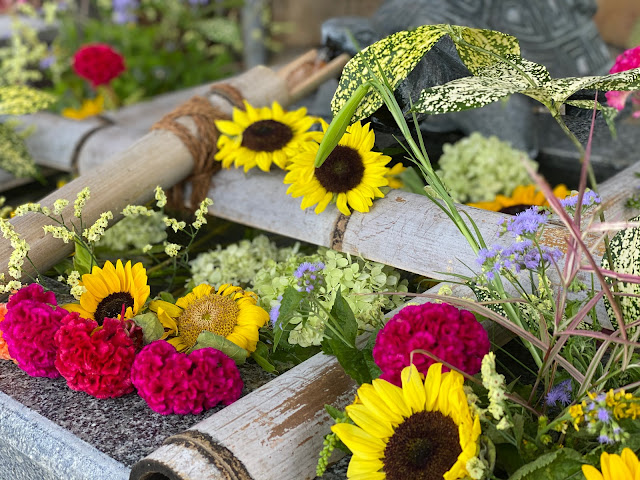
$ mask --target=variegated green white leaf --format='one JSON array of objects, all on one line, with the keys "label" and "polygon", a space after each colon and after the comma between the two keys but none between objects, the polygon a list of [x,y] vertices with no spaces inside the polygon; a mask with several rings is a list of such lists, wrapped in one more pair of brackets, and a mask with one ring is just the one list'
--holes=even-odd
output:
[{"label": "variegated green white leaf", "polygon": [[[472,72],[485,67],[499,60],[499,56],[493,55],[492,52],[502,56],[519,54],[519,46],[515,37],[495,31],[448,25],[425,25],[410,31],[397,32],[371,45],[355,56],[344,68],[340,82],[331,104],[334,115],[338,112],[360,85],[370,79],[369,65],[374,69],[375,76],[379,78],[384,77],[393,90],[408,76],[422,58],[445,33],[451,36],[461,57],[467,62],[467,66]],[[371,89],[355,111],[351,121],[355,121],[370,115],[382,105],[383,100],[375,89]]]},{"label": "variegated green white leaf", "polygon": [[[615,123],[614,122],[615,118],[620,112],[615,108],[604,105],[598,101],[596,105],[597,110],[601,112],[610,130],[612,137],[616,137]],[[590,110],[594,109],[594,100],[569,100],[564,103],[579,108]]]}]

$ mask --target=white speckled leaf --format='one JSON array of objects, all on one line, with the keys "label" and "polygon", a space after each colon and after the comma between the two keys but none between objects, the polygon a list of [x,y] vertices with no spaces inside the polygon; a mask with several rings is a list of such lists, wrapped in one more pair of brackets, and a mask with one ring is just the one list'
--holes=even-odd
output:
[{"label": "white speckled leaf", "polygon": [[518,56],[507,55],[508,62],[500,62],[477,69],[477,76],[461,78],[442,85],[423,90],[419,99],[413,107],[414,111],[433,114],[453,112],[481,107],[512,94],[532,88],[532,84],[541,85],[548,81],[550,77],[548,71],[544,66],[525,60]]},{"label": "white speckled leaf", "polygon": [[[502,55],[519,54],[519,46],[515,37],[494,31],[447,25],[425,25],[410,31],[397,32],[369,46],[350,60],[343,70],[339,85],[330,105],[335,115],[357,89],[361,85],[369,79],[368,62],[376,69],[377,61],[382,68],[382,73],[393,90],[408,76],[422,58],[444,34],[450,34],[461,57],[472,72],[498,61],[496,56],[473,49],[473,44],[478,45],[485,49]],[[355,111],[351,120],[355,121],[370,115],[382,105],[383,101],[375,89],[371,89]],[[381,73],[376,71],[378,78]]]},{"label": "white speckled leaf", "polygon": [[[519,44],[516,38],[512,36],[498,31],[482,29],[476,29],[452,25],[446,25],[446,31],[455,43],[459,56],[469,70],[475,75],[479,74],[478,70],[496,63],[499,60],[493,53],[503,56],[520,56],[520,49]],[[480,46],[482,50],[476,48]]]},{"label": "white speckled leaf", "polygon": [[47,93],[25,86],[0,86],[0,115],[19,115],[32,113],[47,107],[55,101],[55,97]]},{"label": "white speckled leaf", "polygon": [[[602,267],[619,273],[623,273],[635,275],[640,275],[640,228],[629,228],[619,232],[611,239],[610,244],[613,266],[611,269],[605,255],[601,263]],[[634,321],[640,318],[640,298],[628,296],[619,297],[623,316],[626,323]],[[636,294],[640,294],[640,284],[629,283],[625,282],[618,282],[618,291],[626,293]],[[609,302],[605,300],[605,304],[611,322],[614,328],[618,329],[618,323]],[[640,221],[640,215],[629,221],[635,222]]]},{"label": "white speckled leaf", "polygon": [[567,98],[580,90],[587,89],[606,91],[617,90],[633,90],[640,89],[640,68],[603,76],[571,77],[553,79],[544,86],[549,93],[549,97],[558,103],[564,103]]}]

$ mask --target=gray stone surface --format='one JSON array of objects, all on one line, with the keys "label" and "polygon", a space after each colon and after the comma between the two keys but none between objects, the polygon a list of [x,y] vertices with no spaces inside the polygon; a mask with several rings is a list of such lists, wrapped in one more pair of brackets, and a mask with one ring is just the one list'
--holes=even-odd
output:
[{"label": "gray stone surface", "polygon": [[[0,471],[24,472],[35,471],[37,476],[9,476],[6,480],[29,480],[33,478],[90,479],[108,478],[115,480],[129,476],[94,476],[91,470],[81,470],[94,464],[119,465],[121,472],[128,472],[130,466],[160,446],[164,438],[186,430],[218,410],[213,409],[198,415],[161,415],[153,412],[136,393],[115,399],[99,400],[84,393],[70,390],[62,378],[54,379],[30,377],[11,362],[0,360]],[[246,364],[239,367],[245,385],[243,395],[274,378],[253,364]],[[65,474],[72,467],[83,473],[76,477]]]}]

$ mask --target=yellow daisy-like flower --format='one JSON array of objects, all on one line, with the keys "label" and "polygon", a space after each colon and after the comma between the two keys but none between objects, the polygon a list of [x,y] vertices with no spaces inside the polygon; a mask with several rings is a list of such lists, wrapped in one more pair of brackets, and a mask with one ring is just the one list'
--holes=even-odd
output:
[{"label": "yellow daisy-like flower", "polygon": [[450,480],[461,479],[468,475],[466,463],[478,454],[478,439],[481,433],[479,418],[471,414],[463,388],[463,376],[454,371],[442,374],[442,364],[434,364],[428,369],[426,380],[414,365],[404,368],[401,375],[402,389],[382,379],[373,380],[372,384],[363,384],[358,390],[357,397],[361,403],[348,406],[346,411],[355,424],[342,423],[332,426],[332,430],[353,453],[346,476],[353,480],[392,480],[409,479],[424,480],[439,479]]},{"label": "yellow daisy-like flower", "polygon": [[87,289],[81,296],[79,305],[75,303],[63,305],[66,310],[79,313],[82,318],[95,319],[100,326],[104,318],[120,318],[124,309],[124,316],[128,319],[133,318],[144,305],[150,293],[146,271],[142,263],[136,263],[133,267],[130,260],[124,266],[121,260],[117,260],[115,267],[110,261],[106,261],[102,269],[94,265],[91,274],[84,274],[78,285]]},{"label": "yellow daisy-like flower", "polygon": [[78,109],[68,108],[63,109],[61,113],[64,117],[70,118],[76,120],[81,120],[93,116],[98,115],[104,111],[104,98],[102,95],[98,95],[95,99],[87,99],[83,101],[81,108]]},{"label": "yellow daisy-like flower", "polygon": [[269,318],[268,313],[257,305],[257,296],[252,292],[245,292],[240,287],[224,284],[216,291],[213,286],[202,284],[194,288],[192,292],[177,300],[174,304],[161,300],[152,301],[149,306],[150,310],[154,311],[165,328],[165,337],[179,351],[185,351],[194,346],[199,335],[205,330],[226,338],[230,341],[251,353],[256,349],[259,335],[259,328],[265,325]]},{"label": "yellow daisy-like flower", "polygon": [[624,448],[621,455],[604,453],[601,454],[600,465],[602,472],[598,471],[595,467],[588,465],[582,465],[582,471],[587,480],[640,480],[640,463],[635,453],[630,448]]},{"label": "yellow daisy-like flower", "polygon": [[[315,214],[321,213],[332,200],[336,201],[337,208],[345,215],[350,215],[350,207],[359,212],[368,212],[374,198],[385,197],[379,187],[388,186],[391,169],[386,166],[391,157],[370,150],[374,147],[375,136],[366,123],[363,127],[359,121],[349,126],[338,144],[320,167],[315,168],[314,163],[319,144],[315,142],[308,142],[302,145],[302,151],[294,157],[288,167],[289,173],[285,176],[284,183],[290,185],[287,191],[293,198],[302,197],[301,208],[305,209],[317,203]],[[326,133],[327,125],[323,121],[323,129]]]},{"label": "yellow daisy-like flower", "polygon": [[[549,204],[541,191],[539,191],[535,185],[531,184],[526,186],[522,185],[517,186],[509,197],[502,195],[497,195],[494,201],[485,202],[469,203],[468,205],[478,208],[505,213],[514,214],[524,210],[532,206],[548,206]],[[552,189],[554,196],[563,200],[570,192],[565,185],[561,184]]]},{"label": "yellow daisy-like flower", "polygon": [[317,121],[314,117],[306,116],[306,107],[290,112],[284,111],[280,105],[274,101],[271,107],[254,108],[245,101],[246,112],[234,107],[232,121],[222,120],[214,122],[221,134],[217,142],[218,152],[214,159],[221,161],[224,168],[229,168],[233,164],[237,167],[243,166],[245,172],[256,166],[265,171],[269,171],[272,163],[283,169],[287,166],[292,156],[299,152],[300,144],[309,140],[310,136],[309,128]]}]

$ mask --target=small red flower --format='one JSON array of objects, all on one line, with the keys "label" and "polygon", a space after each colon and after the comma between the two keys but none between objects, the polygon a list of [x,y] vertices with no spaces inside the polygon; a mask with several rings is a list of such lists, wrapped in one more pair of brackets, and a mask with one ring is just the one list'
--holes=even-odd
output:
[{"label": "small red flower", "polygon": [[61,324],[61,319],[69,312],[57,306],[57,302],[53,292],[45,292],[41,285],[34,283],[21,289],[9,298],[7,305],[7,311],[2,322],[2,334],[10,356],[16,361],[19,367],[31,376],[40,376],[54,378],[61,376],[55,367],[56,346],[54,340],[54,336]]},{"label": "small red flower", "polygon": [[140,395],[155,412],[162,414],[198,414],[221,403],[229,405],[240,397],[243,385],[239,372],[233,360],[218,350],[209,347],[196,350],[189,354],[177,352],[174,346],[163,340],[158,340],[144,347],[135,360],[132,371],[132,380]]},{"label": "small red flower", "polygon": [[[489,352],[490,344],[487,333],[471,312],[459,309],[447,303],[424,303],[426,304],[408,306],[399,311],[379,332],[373,350],[373,359],[382,371],[381,378],[400,387],[402,369],[410,364],[410,355],[413,350],[426,350],[470,375],[479,372],[483,356]],[[419,371],[426,375],[429,368],[435,361],[422,353],[413,355],[413,362]],[[449,371],[445,366],[442,371]]]},{"label": "small red flower", "polygon": [[55,363],[58,370],[66,380],[69,387],[74,390],[83,391],[99,399],[120,397],[134,390],[131,380],[131,370],[137,349],[141,346],[142,330],[130,320],[123,321],[111,318],[105,318],[100,328],[95,320],[81,318],[78,313],[72,312],[62,319],[62,325],[54,337],[58,348]]},{"label": "small red flower", "polygon": [[125,69],[124,60],[122,56],[111,47],[105,44],[96,43],[83,46],[76,53],[73,58],[73,68],[77,75],[90,81],[94,88],[98,86],[107,84],[122,73]]}]

